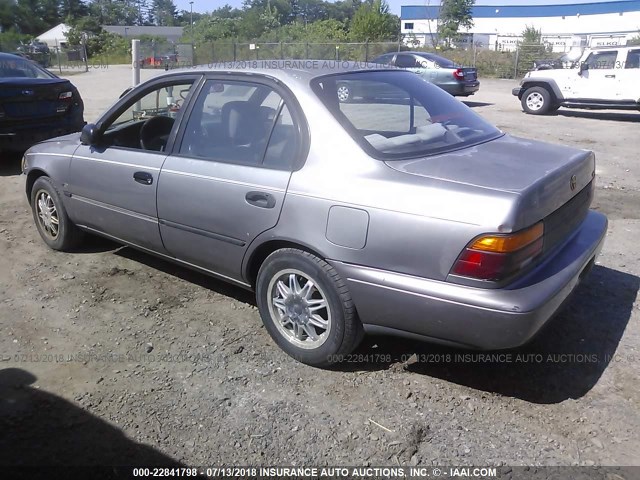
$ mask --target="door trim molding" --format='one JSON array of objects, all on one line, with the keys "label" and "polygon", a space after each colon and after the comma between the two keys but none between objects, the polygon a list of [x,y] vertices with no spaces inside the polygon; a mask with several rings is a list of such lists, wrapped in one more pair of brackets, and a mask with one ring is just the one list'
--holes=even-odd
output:
[{"label": "door trim molding", "polygon": [[227,243],[242,247],[246,245],[245,241],[217,233],[209,231],[162,219],[160,219],[158,224],[185,231],[191,233],[200,235],[217,240]]}]

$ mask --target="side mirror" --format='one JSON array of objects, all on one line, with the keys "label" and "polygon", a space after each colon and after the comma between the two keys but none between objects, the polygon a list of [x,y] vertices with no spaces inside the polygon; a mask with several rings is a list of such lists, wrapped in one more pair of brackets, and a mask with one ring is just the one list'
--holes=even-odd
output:
[{"label": "side mirror", "polygon": [[582,62],[580,65],[579,69],[580,73],[581,74],[586,71],[589,70],[589,64]]},{"label": "side mirror", "polygon": [[81,132],[80,140],[83,145],[94,145],[98,142],[99,138],[99,133],[98,129],[96,125],[91,123],[84,126]]}]

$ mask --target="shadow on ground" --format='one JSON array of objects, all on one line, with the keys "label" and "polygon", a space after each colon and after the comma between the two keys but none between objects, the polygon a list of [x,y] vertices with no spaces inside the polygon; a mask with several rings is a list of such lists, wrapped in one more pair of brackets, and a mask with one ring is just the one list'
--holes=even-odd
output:
[{"label": "shadow on ground", "polygon": [[[582,397],[593,388],[609,364],[629,321],[640,284],[639,277],[596,265],[587,280],[579,287],[564,309],[529,344],[513,350],[494,352],[476,352],[387,337],[371,337],[366,339],[356,353],[382,355],[389,354],[393,361],[389,364],[350,363],[344,368],[350,370],[371,370],[382,369],[417,354],[401,366],[407,371],[440,379],[479,390],[518,398],[534,403],[549,404]],[[503,357],[494,358],[497,353]]]},{"label": "shadow on ground", "polygon": [[471,108],[482,107],[494,105],[493,103],[481,102],[475,101],[463,100],[462,102],[466,105]]},{"label": "shadow on ground", "polygon": [[[373,371],[399,367],[410,372],[440,379],[479,390],[519,398],[533,403],[548,404],[582,397],[594,387],[614,355],[630,318],[640,283],[637,276],[596,265],[584,283],[580,285],[562,311],[528,344],[520,348],[496,352],[482,352],[458,349],[392,337],[368,336],[355,353],[355,359],[361,353],[377,359],[389,357],[388,362],[351,362],[334,366],[337,371]],[[115,252],[119,255],[242,302],[255,306],[255,301],[252,293],[202,274],[173,264],[130,248],[123,248]]]},{"label": "shadow on ground", "polygon": [[225,296],[231,297],[241,302],[254,306],[256,306],[255,298],[253,293],[233,285],[197,271],[186,268],[174,263],[152,255],[147,254],[129,247],[116,250],[117,255],[143,264],[155,269],[210,290]]},{"label": "shadow on ground", "polygon": [[[51,466],[180,466],[179,462],[146,445],[138,443],[126,437],[122,431],[64,399],[32,386],[38,379],[29,372],[18,368],[7,368],[0,371],[0,430],[0,466]],[[96,472],[91,472],[90,478],[95,478]],[[110,475],[98,475],[100,479]],[[68,472],[68,479],[74,476]]]},{"label": "shadow on ground", "polygon": [[21,175],[21,164],[22,154],[13,152],[0,152],[0,177],[12,176]]}]

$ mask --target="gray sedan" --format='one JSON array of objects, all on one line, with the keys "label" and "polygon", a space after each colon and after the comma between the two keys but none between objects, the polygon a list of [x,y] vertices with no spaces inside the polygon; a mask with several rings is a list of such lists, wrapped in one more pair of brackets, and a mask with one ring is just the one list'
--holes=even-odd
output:
[{"label": "gray sedan", "polygon": [[[25,155],[26,190],[37,229],[45,243],[55,250],[74,250],[88,231],[255,291],[262,322],[277,344],[294,358],[317,367],[329,365],[355,349],[366,332],[401,335],[471,348],[500,349],[523,345],[553,316],[591,267],[602,246],[607,227],[606,217],[589,209],[594,190],[595,160],[592,152],[512,137],[501,132],[454,98],[413,73],[386,69],[356,69],[310,61],[306,67],[201,69],[169,72],[134,88],[116,102],[96,123],[87,125],[82,132],[34,145]],[[377,91],[401,91],[395,100],[374,97],[363,103],[340,103],[337,88],[354,83],[374,83]]]}]

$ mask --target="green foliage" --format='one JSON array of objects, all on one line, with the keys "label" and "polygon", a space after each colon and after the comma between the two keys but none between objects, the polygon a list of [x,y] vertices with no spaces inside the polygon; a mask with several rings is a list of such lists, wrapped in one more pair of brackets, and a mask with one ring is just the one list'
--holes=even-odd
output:
[{"label": "green foliage", "polygon": [[101,25],[134,25],[137,21],[139,12],[138,5],[135,0],[93,0],[90,5],[90,12],[92,16],[96,17]]},{"label": "green foliage", "polygon": [[[217,41],[223,39],[236,38],[238,35],[240,19],[236,18],[208,16],[195,23],[193,30],[194,39],[194,43],[199,44]],[[191,31],[185,30],[184,35],[190,40]]]},{"label": "green foliage", "polygon": [[461,27],[467,29],[473,27],[472,8],[475,4],[475,0],[442,0],[438,24],[438,33],[440,38],[444,39],[448,45],[459,36],[459,31]]},{"label": "green foliage", "polygon": [[522,33],[522,44],[531,45],[542,45],[542,35],[541,31],[532,26],[527,25]]},{"label": "green foliage", "polygon": [[385,0],[372,0],[361,5],[356,12],[351,22],[350,29],[351,38],[356,41],[381,41],[397,39],[399,31],[399,21],[398,17],[389,13],[389,7]]},{"label": "green foliage", "polygon": [[552,47],[543,43],[541,31],[532,26],[527,25],[522,33],[522,40],[519,46],[517,69],[516,73],[530,71],[533,67],[534,61],[538,60],[549,59],[555,56],[552,52]]},{"label": "green foliage", "polygon": [[14,52],[18,47],[21,43],[25,43],[33,38],[31,35],[21,34],[12,29],[0,32],[0,51],[7,52]]},{"label": "green foliage", "polygon": [[174,26],[178,24],[177,15],[177,10],[173,0],[153,0],[152,9],[152,13],[155,24],[161,26]]}]

